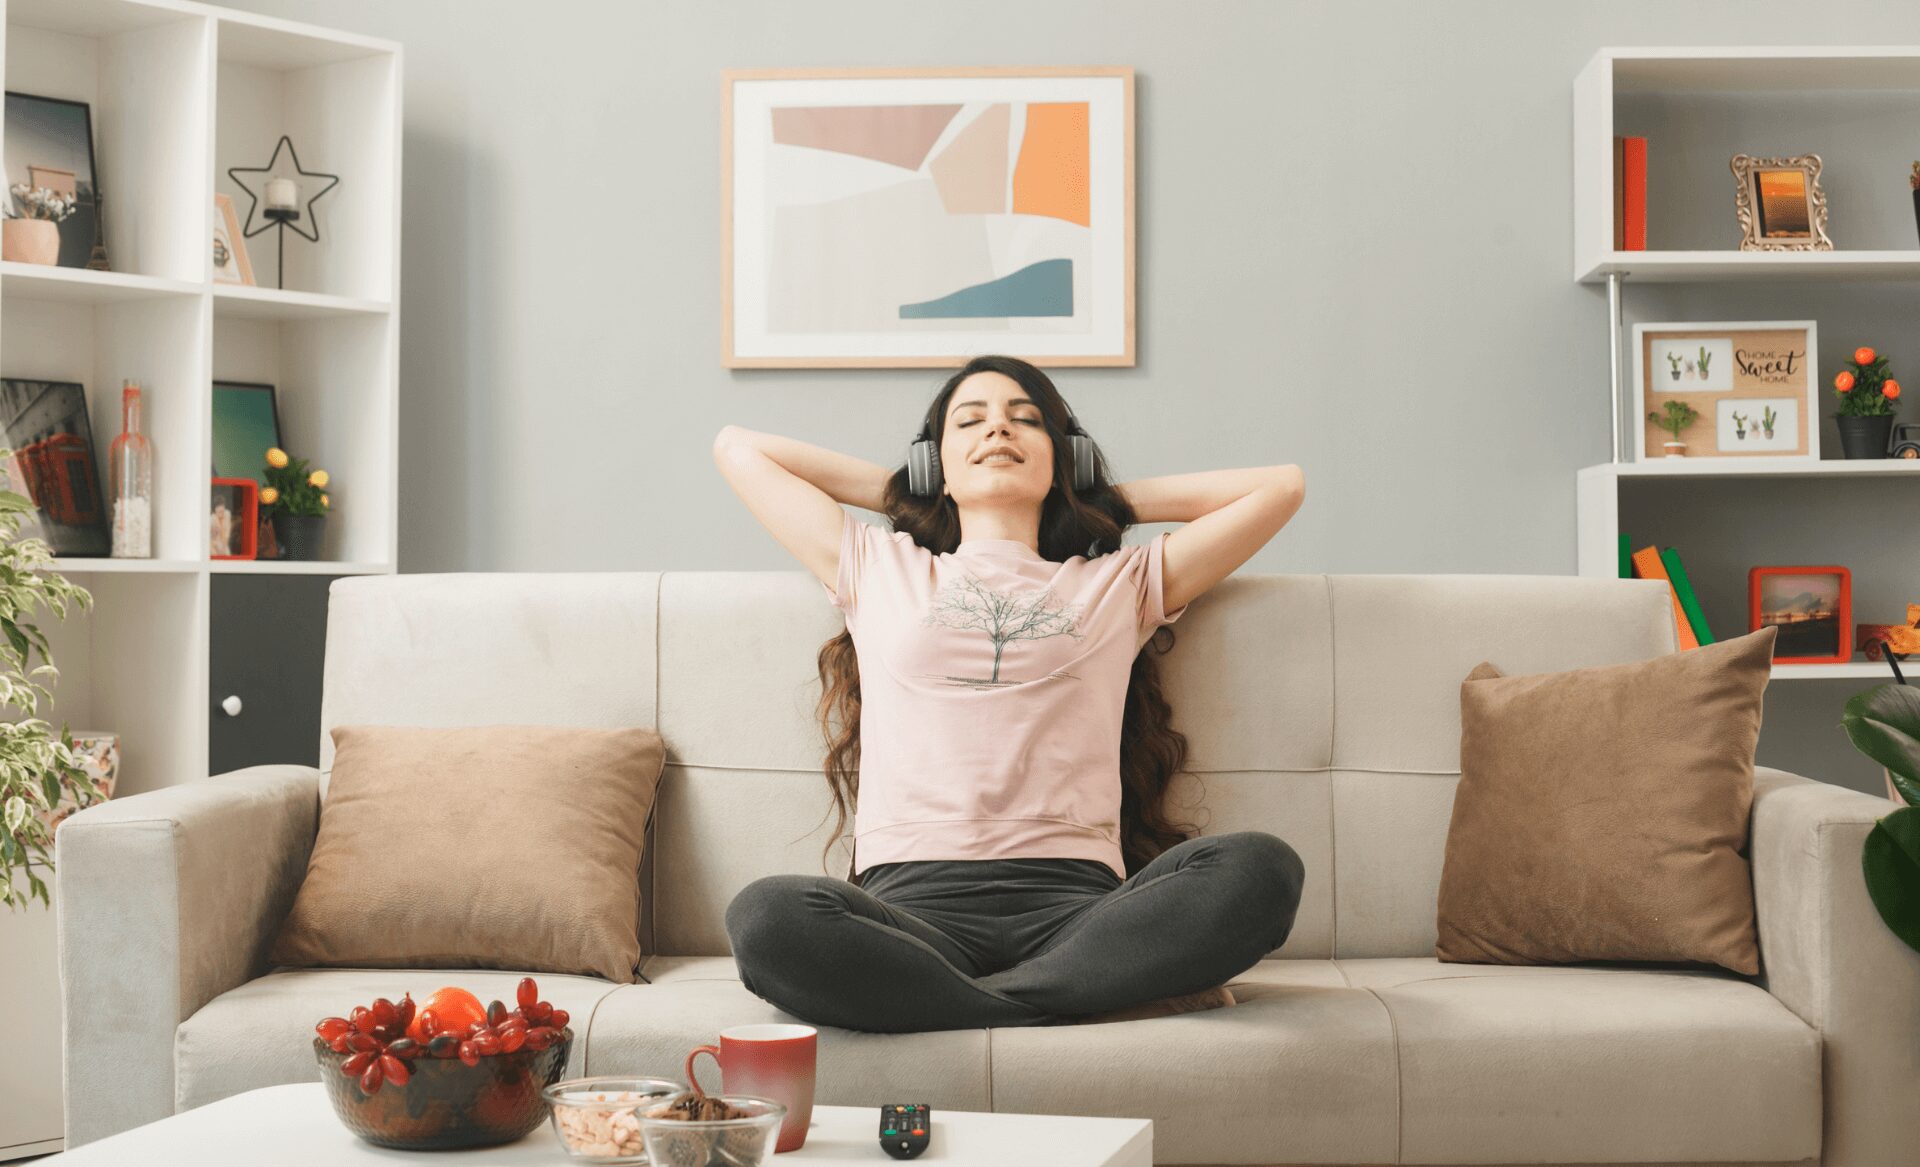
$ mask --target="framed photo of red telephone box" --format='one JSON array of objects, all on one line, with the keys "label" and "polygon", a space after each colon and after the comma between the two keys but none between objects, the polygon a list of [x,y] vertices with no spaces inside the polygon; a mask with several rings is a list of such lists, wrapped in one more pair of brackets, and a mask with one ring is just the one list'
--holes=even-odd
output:
[{"label": "framed photo of red telephone box", "polygon": [[1772,627],[1778,629],[1773,658],[1774,663],[1847,663],[1854,654],[1850,571],[1845,566],[1755,566],[1749,572],[1749,631]]}]

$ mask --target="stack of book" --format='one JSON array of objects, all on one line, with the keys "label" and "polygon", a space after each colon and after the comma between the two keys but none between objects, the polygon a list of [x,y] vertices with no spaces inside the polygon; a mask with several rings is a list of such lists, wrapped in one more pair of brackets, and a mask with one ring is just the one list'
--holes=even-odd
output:
[{"label": "stack of book", "polygon": [[1646,137],[1616,136],[1613,140],[1614,168],[1614,215],[1613,246],[1615,250],[1646,250]]},{"label": "stack of book", "polygon": [[1633,551],[1627,535],[1620,535],[1620,577],[1625,578],[1660,579],[1668,583],[1676,629],[1677,643],[1682,651],[1715,642],[1679,554],[1674,549],[1651,546]]}]

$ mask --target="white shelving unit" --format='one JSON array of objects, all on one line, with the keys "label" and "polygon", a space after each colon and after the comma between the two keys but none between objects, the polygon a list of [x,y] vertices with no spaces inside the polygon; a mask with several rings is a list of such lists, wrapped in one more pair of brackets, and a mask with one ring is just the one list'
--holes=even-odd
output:
[{"label": "white shelving unit", "polygon": [[[1621,106],[1660,110],[1669,123],[1683,123],[1690,108],[1725,109],[1724,101],[1790,102],[1804,109],[1828,102],[1869,126],[1877,119],[1894,126],[1891,111],[1920,116],[1920,46],[1638,46],[1599,49],[1580,73],[1574,84],[1573,277],[1579,283],[1608,285],[1616,459],[1631,458],[1632,366],[1623,342],[1622,300],[1627,284],[1774,284],[1804,287],[1810,294],[1835,281],[1920,283],[1920,248],[1879,246],[1818,252],[1740,252],[1735,233],[1725,249],[1690,247],[1620,252],[1612,249],[1613,134],[1639,132],[1631,125],[1615,126]],[[1795,484],[1816,498],[1870,479],[1901,489],[1920,482],[1920,461],[1851,460],[1830,456],[1822,460],[1755,458],[1718,461],[1661,458],[1640,462],[1621,460],[1583,468],[1577,474],[1577,571],[1582,576],[1615,577],[1624,497],[1646,500],[1658,490],[1658,510],[1683,515],[1691,494],[1736,481],[1763,487]],[[1696,588],[1704,593],[1702,569],[1727,574],[1740,561],[1734,532],[1700,532],[1713,546],[1691,541],[1681,548]],[[1668,173],[1690,198],[1715,183],[1724,185],[1726,223],[1732,223],[1732,179],[1725,158],[1702,148],[1683,174]],[[1858,657],[1850,663],[1775,665],[1774,679],[1889,678],[1887,664]],[[1897,234],[1913,240],[1911,210],[1899,209],[1904,222],[1878,221],[1875,235],[1859,217],[1848,224],[1848,237],[1880,243]],[[1649,220],[1684,218],[1649,183]],[[1734,584],[1716,579],[1724,618],[1730,593],[1744,594],[1744,568]],[[1877,146],[1905,159],[1908,137],[1891,134]],[[1835,156],[1824,153],[1829,186],[1836,177]],[[1889,209],[1857,205],[1850,208],[1863,217]],[[1648,531],[1635,545],[1670,540]],[[1684,223],[1673,233],[1699,236]],[[1836,493],[1829,500],[1836,511],[1845,499]],[[1649,155],[1663,146],[1655,137]]]},{"label": "white shelving unit", "polygon": [[[62,558],[56,568],[94,594],[93,610],[44,624],[61,671],[49,720],[122,735],[119,792],[131,794],[200,776],[209,769],[211,583],[214,576],[383,573],[395,571],[397,534],[398,288],[402,58],[398,44],[180,0],[1,0],[5,89],[89,104],[110,272],[0,262],[0,376],[81,382],[85,386],[99,480],[105,490],[108,444],[119,431],[121,383],[130,377],[142,385],[144,422],[155,446],[154,560]],[[216,379],[276,385],[284,445],[333,476],[324,558],[316,562],[214,561],[207,556],[212,386]],[[316,204],[322,242],[288,239],[282,291],[273,231],[246,241],[259,287],[212,281],[213,195],[229,194],[244,218],[250,199],[226,174],[228,167],[265,165],[282,133],[291,136],[305,169],[338,174],[341,183]],[[57,1031],[52,1049],[14,1047],[0,1068],[0,1160],[59,1149],[62,1118],[35,1083],[60,1082]],[[52,932],[36,912],[0,923],[6,989],[46,972]]]}]

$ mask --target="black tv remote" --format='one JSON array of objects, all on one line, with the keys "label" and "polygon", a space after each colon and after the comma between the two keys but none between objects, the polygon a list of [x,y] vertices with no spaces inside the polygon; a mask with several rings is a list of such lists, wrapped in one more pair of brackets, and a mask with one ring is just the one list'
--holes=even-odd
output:
[{"label": "black tv remote", "polygon": [[904,1160],[914,1158],[927,1149],[930,1132],[930,1106],[924,1103],[885,1104],[881,1108],[879,1134],[881,1146],[892,1158]]}]

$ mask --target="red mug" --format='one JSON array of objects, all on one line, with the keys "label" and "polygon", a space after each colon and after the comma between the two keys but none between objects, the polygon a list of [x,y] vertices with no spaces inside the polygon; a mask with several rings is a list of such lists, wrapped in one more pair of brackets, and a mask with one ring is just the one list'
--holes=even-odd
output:
[{"label": "red mug", "polygon": [[721,1094],[766,1097],[787,1107],[775,1149],[777,1153],[799,1149],[804,1143],[810,1124],[815,1091],[817,1030],[810,1026],[794,1024],[748,1024],[722,1030],[719,1046],[699,1046],[689,1055],[687,1069],[691,1086],[694,1060],[702,1053],[712,1054],[722,1071]]}]

